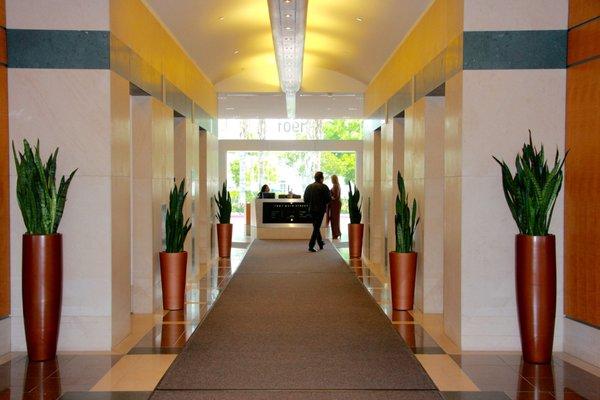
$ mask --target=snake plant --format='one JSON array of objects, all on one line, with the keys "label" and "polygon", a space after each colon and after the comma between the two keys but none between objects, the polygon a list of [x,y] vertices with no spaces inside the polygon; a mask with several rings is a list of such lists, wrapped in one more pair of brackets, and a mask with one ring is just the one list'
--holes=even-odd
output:
[{"label": "snake plant", "polygon": [[232,207],[231,197],[229,192],[227,190],[227,182],[225,181],[222,186],[222,191],[215,195],[214,198],[218,208],[217,218],[221,224],[229,224],[230,222]]},{"label": "snake plant", "polygon": [[178,187],[176,183],[170,193],[169,200],[169,207],[166,214],[165,224],[166,236],[166,253],[178,253],[183,251],[184,243],[191,226],[188,218],[184,224],[183,208],[187,194],[185,191],[185,179],[183,179]]},{"label": "snake plant", "polygon": [[354,191],[353,193],[351,182],[348,182],[349,188],[349,195],[348,204],[351,224],[357,224],[361,223],[362,217],[360,201],[360,192],[355,184]]},{"label": "snake plant", "polygon": [[413,251],[414,235],[417,226],[420,220],[417,216],[417,204],[416,199],[413,199],[412,210],[409,208],[408,201],[408,196],[405,187],[404,180],[400,172],[398,170],[397,179],[398,193],[396,197],[395,214],[396,253],[409,253]]},{"label": "snake plant", "polygon": [[33,151],[27,140],[23,140],[24,151],[17,153],[13,141],[12,146],[17,175],[16,192],[18,202],[27,232],[32,235],[48,235],[56,233],[62,217],[67,197],[68,188],[77,170],[72,171],[68,178],[62,177],[57,190],[56,183],[56,172],[58,147],[49,157],[45,165],[40,156],[39,139]]},{"label": "snake plant", "polygon": [[507,204],[521,234],[536,236],[543,236],[548,235],[550,225],[555,204],[563,182],[563,167],[568,151],[561,161],[557,148],[552,169],[551,171],[546,160],[543,145],[538,150],[532,143],[531,131],[529,131],[529,143],[524,144],[521,153],[516,155],[516,172],[513,176],[507,164],[495,157],[492,158],[501,166],[503,189]]}]

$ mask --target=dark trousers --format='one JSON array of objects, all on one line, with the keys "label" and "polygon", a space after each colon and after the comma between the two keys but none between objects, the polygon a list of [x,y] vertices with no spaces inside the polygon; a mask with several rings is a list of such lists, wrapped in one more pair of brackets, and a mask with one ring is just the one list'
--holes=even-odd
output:
[{"label": "dark trousers", "polygon": [[320,245],[324,243],[321,234],[320,230],[325,212],[312,212],[311,214],[312,218],[313,230],[309,243],[309,249],[313,249],[316,243]]}]

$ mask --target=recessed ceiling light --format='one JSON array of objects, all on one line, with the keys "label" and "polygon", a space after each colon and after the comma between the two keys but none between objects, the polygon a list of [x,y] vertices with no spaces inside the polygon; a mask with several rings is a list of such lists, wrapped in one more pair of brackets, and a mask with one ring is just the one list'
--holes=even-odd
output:
[{"label": "recessed ceiling light", "polygon": [[356,17],[355,20],[356,22],[360,22],[359,23],[364,21],[363,17]]},{"label": "recessed ceiling light", "polygon": [[224,16],[220,16],[218,19],[219,21],[223,21],[224,20]]},{"label": "recessed ceiling light", "polygon": [[291,0],[284,0],[284,3],[289,4],[291,3]]},{"label": "recessed ceiling light", "polygon": [[240,53],[240,52],[238,49],[234,50],[233,54],[234,53],[236,55]]},{"label": "recessed ceiling light", "polygon": [[292,28],[288,26],[284,28],[287,30],[291,30]]},{"label": "recessed ceiling light", "polygon": [[285,16],[287,18],[291,18],[292,15],[290,13],[286,13]]}]

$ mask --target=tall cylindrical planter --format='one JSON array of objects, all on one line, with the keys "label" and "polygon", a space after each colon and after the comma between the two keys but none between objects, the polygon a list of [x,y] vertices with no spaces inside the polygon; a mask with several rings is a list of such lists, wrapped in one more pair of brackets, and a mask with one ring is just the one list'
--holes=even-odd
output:
[{"label": "tall cylindrical planter", "polygon": [[24,234],[22,240],[22,291],[24,323],[26,340],[29,359],[33,361],[43,361],[55,359],[56,355],[61,313],[62,293],[62,234],[42,235],[34,235]]},{"label": "tall cylindrical planter", "polygon": [[390,270],[390,279],[393,309],[398,310],[413,310],[416,275],[417,261],[417,252],[411,252],[409,253],[389,252]]},{"label": "tall cylindrical planter", "polygon": [[233,225],[229,223],[229,224],[217,223],[217,229],[218,247],[219,257],[224,258],[229,258],[231,254],[232,234],[232,229]]},{"label": "tall cylindrical planter", "polygon": [[349,254],[350,258],[361,258],[362,254],[363,236],[364,228],[364,224],[360,223],[358,224],[348,223],[349,243]]},{"label": "tall cylindrical planter", "polygon": [[166,310],[180,310],[184,308],[185,302],[186,271],[187,265],[187,252],[186,251],[175,253],[160,252],[159,255],[161,271],[161,278],[163,302],[163,308]]},{"label": "tall cylindrical planter", "polygon": [[540,364],[551,362],[553,342],[556,304],[556,260],[555,235],[539,236],[531,236],[518,234],[516,238],[516,292],[519,323],[523,356],[525,362]]}]

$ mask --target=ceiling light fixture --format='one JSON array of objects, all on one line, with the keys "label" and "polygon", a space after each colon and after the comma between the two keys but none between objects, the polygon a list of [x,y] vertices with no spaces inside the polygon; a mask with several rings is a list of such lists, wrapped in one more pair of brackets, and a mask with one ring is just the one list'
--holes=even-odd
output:
[{"label": "ceiling light fixture", "polygon": [[364,21],[365,20],[361,17],[357,17],[355,18],[356,22],[360,22],[359,23]]},{"label": "ceiling light fixture", "polygon": [[296,107],[296,94],[300,91],[302,77],[307,8],[308,0],[268,0],[271,27],[281,89],[285,95],[288,118],[295,119]]},{"label": "ceiling light fixture", "polygon": [[241,52],[237,49],[235,50],[234,51],[235,56],[236,55],[240,53]]}]

